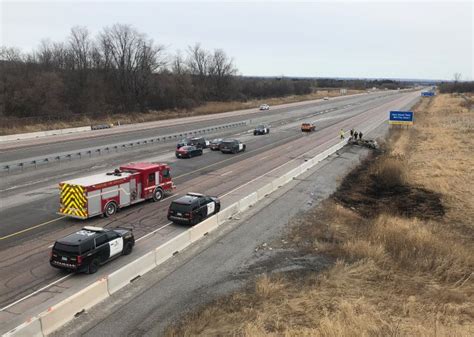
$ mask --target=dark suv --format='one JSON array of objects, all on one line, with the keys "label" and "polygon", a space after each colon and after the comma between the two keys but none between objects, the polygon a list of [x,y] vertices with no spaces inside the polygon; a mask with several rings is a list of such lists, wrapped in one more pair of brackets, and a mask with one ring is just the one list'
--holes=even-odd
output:
[{"label": "dark suv", "polygon": [[220,149],[222,153],[235,153],[246,150],[246,145],[239,141],[240,140],[232,139],[226,139],[224,140],[223,140],[220,146]]},{"label": "dark suv", "polygon": [[184,146],[186,146],[193,145],[191,141],[191,139],[187,138],[185,138],[181,140],[177,143],[176,148],[178,149]]},{"label": "dark suv", "polygon": [[205,138],[201,137],[195,137],[197,138],[192,138],[190,141],[190,145],[192,145],[198,148],[199,149],[204,149],[208,147],[209,143]]},{"label": "dark suv", "polygon": [[220,200],[216,197],[212,197],[197,193],[189,193],[175,200],[170,204],[167,216],[168,220],[178,224],[195,225],[210,216],[216,214],[220,211]]},{"label": "dark suv", "polygon": [[76,232],[68,235],[61,239],[57,240],[53,246],[50,258],[50,263],[52,267],[78,272],[85,272],[91,274],[95,273],[101,265],[121,255],[126,255],[130,254],[135,244],[135,240],[131,229],[122,228],[106,229],[98,227],[87,226]]}]

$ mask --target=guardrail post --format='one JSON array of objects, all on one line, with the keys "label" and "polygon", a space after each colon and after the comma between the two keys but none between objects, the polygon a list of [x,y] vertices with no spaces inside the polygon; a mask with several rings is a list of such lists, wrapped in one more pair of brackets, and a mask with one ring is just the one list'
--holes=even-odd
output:
[{"label": "guardrail post", "polygon": [[23,171],[24,163],[20,163],[18,164],[21,168],[21,171]]}]

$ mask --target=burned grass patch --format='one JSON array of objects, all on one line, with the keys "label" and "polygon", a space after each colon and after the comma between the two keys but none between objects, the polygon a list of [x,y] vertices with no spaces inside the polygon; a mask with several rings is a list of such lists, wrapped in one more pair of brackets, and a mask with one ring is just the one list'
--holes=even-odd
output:
[{"label": "burned grass patch", "polygon": [[440,194],[422,187],[412,186],[406,182],[404,164],[402,160],[385,156],[380,154],[374,154],[360,165],[355,169],[343,180],[339,189],[333,194],[333,198],[344,206],[353,210],[365,217],[374,217],[382,212],[411,218],[430,219],[444,217],[445,211]]}]

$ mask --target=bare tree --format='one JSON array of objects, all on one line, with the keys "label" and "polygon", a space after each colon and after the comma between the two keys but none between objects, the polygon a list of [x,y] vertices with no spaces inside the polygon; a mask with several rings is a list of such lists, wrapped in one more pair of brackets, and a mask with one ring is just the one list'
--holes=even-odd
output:
[{"label": "bare tree", "polygon": [[90,37],[89,31],[84,27],[76,26],[71,29],[69,40],[69,47],[70,47],[73,64],[72,65],[73,69],[84,70],[89,69],[91,64],[91,52],[93,48],[93,43]]},{"label": "bare tree", "polygon": [[208,75],[209,70],[209,66],[210,56],[208,52],[202,48],[200,44],[198,43],[193,46],[188,47],[186,63],[192,75],[197,76],[202,79]]},{"label": "bare tree", "polygon": [[1,46],[0,49],[0,60],[2,61],[15,62],[19,62],[23,61],[23,57],[21,52],[20,49],[11,47]]},{"label": "bare tree", "polygon": [[129,110],[134,108],[134,104],[138,104],[141,109],[145,109],[145,99],[150,87],[149,82],[152,74],[165,64],[163,54],[164,48],[161,46],[155,46],[152,40],[148,40],[145,35],[140,33],[129,25],[116,24],[111,27],[106,27],[100,35],[99,42],[100,53],[102,54],[105,69],[113,75],[117,81],[118,97],[123,102],[122,109]]},{"label": "bare tree", "polygon": [[453,76],[454,80],[455,83],[459,82],[462,76],[461,73],[456,72]]},{"label": "bare tree", "polygon": [[231,95],[230,90],[231,89],[232,77],[236,75],[237,70],[233,63],[233,60],[228,57],[225,52],[221,49],[216,49],[210,58],[209,66],[209,70],[208,70],[210,78],[213,96],[217,99],[226,99]]}]

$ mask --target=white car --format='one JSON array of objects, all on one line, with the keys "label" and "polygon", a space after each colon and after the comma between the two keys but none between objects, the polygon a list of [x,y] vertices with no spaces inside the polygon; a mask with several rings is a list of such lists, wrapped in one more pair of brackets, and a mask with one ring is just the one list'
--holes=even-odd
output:
[{"label": "white car", "polygon": [[270,108],[268,104],[262,104],[259,108],[259,110],[269,110]]},{"label": "white car", "polygon": [[324,100],[329,100],[329,96],[328,98],[327,96],[322,99]]}]

